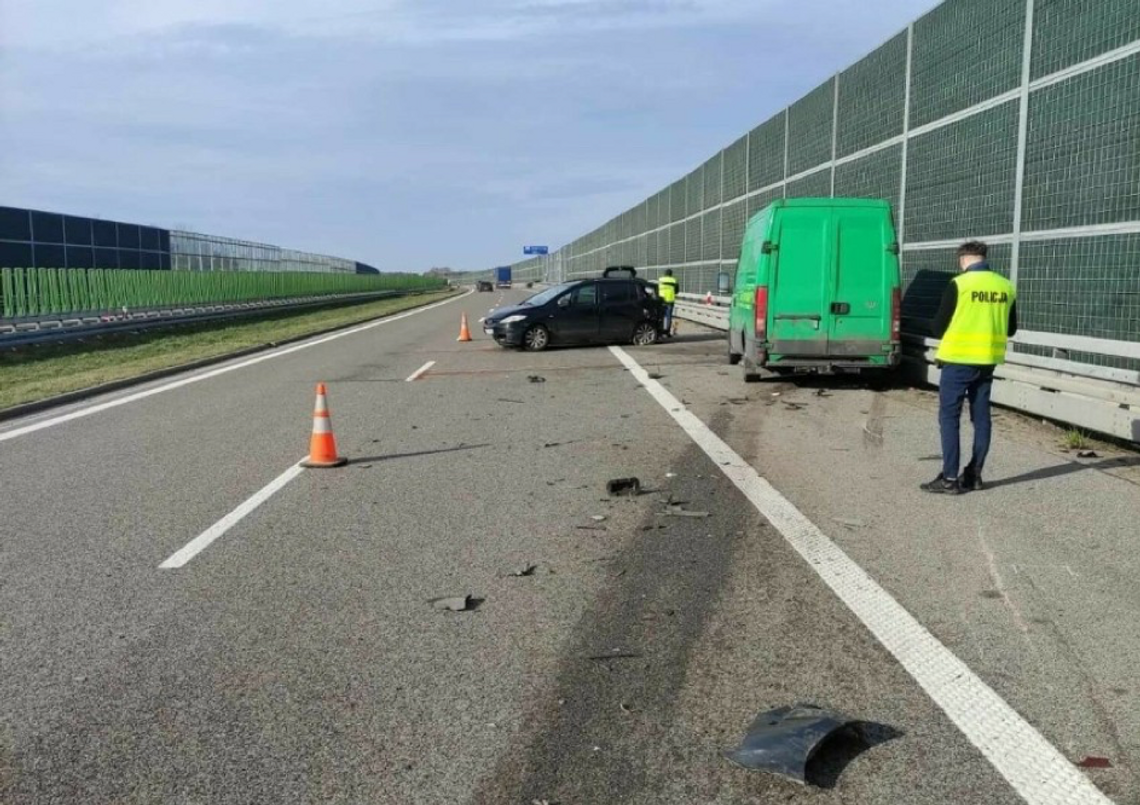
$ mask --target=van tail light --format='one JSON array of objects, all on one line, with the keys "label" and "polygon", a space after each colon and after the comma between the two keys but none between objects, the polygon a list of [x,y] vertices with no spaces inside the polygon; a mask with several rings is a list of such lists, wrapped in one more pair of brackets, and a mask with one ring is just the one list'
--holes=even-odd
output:
[{"label": "van tail light", "polygon": [[901,289],[897,287],[892,290],[891,305],[891,339],[896,342],[901,340]]},{"label": "van tail light", "polygon": [[767,286],[757,286],[755,292],[755,300],[754,311],[755,315],[754,328],[755,336],[757,340],[765,340],[767,335],[768,302],[769,298]]}]

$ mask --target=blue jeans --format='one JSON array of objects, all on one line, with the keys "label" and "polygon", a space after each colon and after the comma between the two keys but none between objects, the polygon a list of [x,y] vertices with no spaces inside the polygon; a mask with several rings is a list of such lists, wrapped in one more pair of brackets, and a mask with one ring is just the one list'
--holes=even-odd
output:
[{"label": "blue jeans", "polygon": [[664,306],[663,329],[663,334],[671,334],[671,331],[673,315],[674,303],[666,303]]},{"label": "blue jeans", "polygon": [[960,420],[964,400],[968,399],[970,404],[970,416],[974,431],[973,454],[970,464],[977,475],[981,475],[990,447],[992,426],[991,421],[991,392],[995,367],[952,364],[944,364],[941,372],[939,417],[943,463],[943,476],[948,479],[958,478],[960,463]]}]

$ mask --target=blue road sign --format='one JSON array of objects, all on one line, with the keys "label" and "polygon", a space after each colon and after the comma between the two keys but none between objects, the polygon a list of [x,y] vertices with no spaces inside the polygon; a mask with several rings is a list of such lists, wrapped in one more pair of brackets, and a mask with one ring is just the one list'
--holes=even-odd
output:
[{"label": "blue road sign", "polygon": [[527,255],[547,255],[550,249],[546,246],[524,246],[523,253]]}]

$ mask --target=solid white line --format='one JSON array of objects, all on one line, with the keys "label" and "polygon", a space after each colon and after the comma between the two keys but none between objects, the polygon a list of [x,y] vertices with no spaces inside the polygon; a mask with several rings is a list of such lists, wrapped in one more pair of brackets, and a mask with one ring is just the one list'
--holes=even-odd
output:
[{"label": "solid white line", "polygon": [[472,292],[464,294],[422,307],[298,344],[265,353],[238,363],[230,364],[159,386],[134,393],[126,396],[87,407],[0,433],[0,442],[5,441],[141,400],[149,397],[208,379],[355,334],[427,311],[463,298]]},{"label": "solid white line", "polygon": [[426,363],[406,379],[406,382],[413,382],[423,376],[436,362],[433,360]]},{"label": "solid white line", "polygon": [[917,682],[1028,804],[1035,805],[1111,805],[1111,801],[1050,743],[923,626],[752,467],[618,346],[609,349],[770,523]]},{"label": "solid white line", "polygon": [[198,554],[304,471],[299,461],[212,526],[172,555],[159,566],[162,569],[181,568]]}]

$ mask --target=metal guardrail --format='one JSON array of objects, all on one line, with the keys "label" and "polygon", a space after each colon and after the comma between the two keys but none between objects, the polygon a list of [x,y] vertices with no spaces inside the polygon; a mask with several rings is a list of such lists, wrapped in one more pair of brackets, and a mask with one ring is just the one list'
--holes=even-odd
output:
[{"label": "metal guardrail", "polygon": [[[1028,413],[1140,443],[1140,387],[1132,384],[1089,377],[1039,366],[1033,357],[1010,352],[1007,363],[997,368],[993,399],[1002,405]],[[911,379],[937,386],[940,378],[940,371],[933,361],[938,340],[920,335],[903,334],[903,370]],[[702,295],[683,293],[679,295],[674,314],[679,318],[702,324],[718,330],[727,330],[730,297],[713,297],[711,306]]]},{"label": "metal guardrail", "polygon": [[0,324],[0,348],[33,344],[54,343],[119,332],[136,331],[180,324],[201,323],[246,317],[276,311],[287,312],[309,308],[353,303],[428,292],[435,289],[411,289],[407,290],[388,290],[366,293],[314,296],[253,302],[159,308],[121,312],[94,312],[39,319],[8,320]]}]

